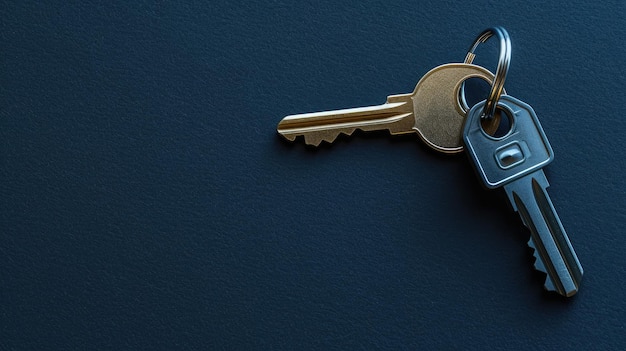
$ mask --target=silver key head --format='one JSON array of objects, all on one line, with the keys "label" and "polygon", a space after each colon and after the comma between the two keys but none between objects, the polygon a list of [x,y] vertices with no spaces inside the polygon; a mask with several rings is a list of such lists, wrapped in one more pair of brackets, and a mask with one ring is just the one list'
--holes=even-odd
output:
[{"label": "silver key head", "polygon": [[463,137],[467,151],[486,187],[492,189],[502,186],[539,169],[550,163],[554,157],[553,151],[534,111],[531,106],[519,100],[507,95],[501,95],[497,108],[502,115],[503,123],[508,116],[510,130],[502,136],[496,137],[486,133],[481,125],[481,116],[485,101],[481,102],[472,107],[468,113],[463,133]]}]

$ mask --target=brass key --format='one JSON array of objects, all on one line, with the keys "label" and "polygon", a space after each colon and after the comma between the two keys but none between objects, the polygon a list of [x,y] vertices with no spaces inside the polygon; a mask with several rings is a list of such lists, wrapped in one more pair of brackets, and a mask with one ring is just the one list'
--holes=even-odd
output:
[{"label": "brass key", "polygon": [[[332,143],[340,133],[350,135],[357,129],[368,131],[387,130],[393,135],[411,133],[417,133],[426,144],[435,150],[446,153],[457,153],[463,150],[462,132],[466,113],[468,109],[459,98],[463,82],[470,78],[479,77],[491,84],[495,76],[486,69],[477,65],[460,63],[452,63],[436,67],[424,75],[418,83],[412,94],[390,95],[386,103],[382,105],[294,115],[283,118],[278,125],[277,132],[292,142],[299,136],[303,136],[306,144],[317,146],[323,141]],[[497,127],[499,121],[494,121],[491,125]]]}]

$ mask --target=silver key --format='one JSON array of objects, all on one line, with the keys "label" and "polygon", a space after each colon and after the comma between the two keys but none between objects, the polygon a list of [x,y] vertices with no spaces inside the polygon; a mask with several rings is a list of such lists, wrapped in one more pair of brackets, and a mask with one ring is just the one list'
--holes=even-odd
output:
[{"label": "silver key", "polygon": [[504,121],[505,116],[509,116],[510,130],[504,136],[494,137],[485,132],[481,126],[481,114],[485,102],[478,103],[469,111],[463,134],[466,150],[485,186],[491,189],[503,186],[514,210],[518,212],[525,226],[529,228],[531,235],[528,245],[535,250],[535,268],[547,274],[545,284],[546,291],[555,291],[564,296],[571,297],[578,291],[584,270],[580,263],[546,190],[549,185],[542,168],[551,162],[555,156],[533,109],[525,103],[507,95],[502,95],[498,103],[498,109]]}]

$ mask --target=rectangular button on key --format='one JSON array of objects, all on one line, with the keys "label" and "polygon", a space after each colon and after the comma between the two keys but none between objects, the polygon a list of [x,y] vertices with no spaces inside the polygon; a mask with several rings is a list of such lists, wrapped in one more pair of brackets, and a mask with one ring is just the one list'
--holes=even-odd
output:
[{"label": "rectangular button on key", "polygon": [[[483,128],[481,123],[467,123],[472,113],[468,112],[464,133],[464,138],[468,154],[473,161],[480,176],[488,188],[493,189],[504,185],[522,176],[533,172],[552,162],[554,155],[551,147],[547,140],[536,115],[530,106],[507,95],[502,95],[498,107],[503,114],[516,122],[510,124],[511,131],[502,137],[489,136]],[[515,149],[508,148],[514,143],[518,145],[522,155],[518,154]]]},{"label": "rectangular button on key", "polygon": [[478,104],[469,111],[464,131],[464,138],[469,156],[487,188],[503,187],[512,206],[530,232],[529,246],[534,249],[535,268],[546,273],[545,289],[569,297],[577,293],[583,274],[583,269],[546,190],[549,185],[542,168],[553,160],[553,152],[534,111],[528,104],[507,95],[501,95],[497,108],[508,110],[513,120],[509,133],[502,137],[489,136],[481,127],[481,118],[484,102]]},{"label": "rectangular button on key", "polygon": [[496,159],[500,168],[507,169],[519,164],[525,160],[524,154],[518,142],[514,142],[504,146],[496,150]]}]

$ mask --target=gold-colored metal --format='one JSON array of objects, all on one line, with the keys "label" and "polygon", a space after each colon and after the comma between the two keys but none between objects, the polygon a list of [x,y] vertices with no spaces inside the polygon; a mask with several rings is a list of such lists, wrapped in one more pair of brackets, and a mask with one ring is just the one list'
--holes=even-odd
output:
[{"label": "gold-colored metal", "polygon": [[463,151],[462,133],[465,117],[468,107],[460,102],[462,83],[467,79],[477,77],[492,83],[495,76],[486,69],[477,65],[461,63],[453,63],[439,66],[428,72],[418,83],[413,93],[389,96],[383,105],[286,116],[278,123],[277,131],[288,140],[294,141],[297,136],[303,136],[306,144],[318,146],[322,141],[333,142],[340,133],[351,135],[357,128],[364,131],[387,130],[393,135],[398,134],[417,133],[424,142],[432,148],[443,153],[457,153]]}]

